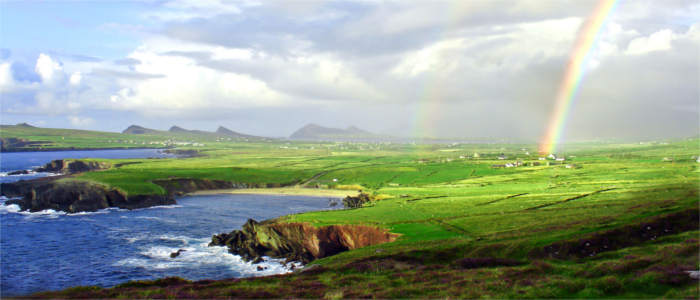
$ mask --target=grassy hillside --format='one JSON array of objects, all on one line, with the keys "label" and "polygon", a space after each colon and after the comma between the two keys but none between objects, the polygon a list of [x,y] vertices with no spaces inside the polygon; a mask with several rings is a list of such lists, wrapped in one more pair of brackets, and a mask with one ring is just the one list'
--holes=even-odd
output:
[{"label": "grassy hillside", "polygon": [[[535,145],[418,145],[327,143],[323,144],[241,143],[206,149],[204,157],[186,159],[130,160],[111,161],[119,168],[83,174],[74,179],[98,181],[121,189],[131,194],[164,192],[152,180],[174,177],[219,179],[261,185],[274,184],[326,188],[362,189],[376,196],[376,200],[358,209],[307,213],[283,217],[278,222],[304,222],[319,226],[335,224],[361,224],[381,227],[402,235],[397,241],[350,251],[315,261],[316,268],[299,274],[250,279],[192,282],[175,279],[161,281],[128,283],[112,289],[80,288],[40,296],[130,297],[324,297],[328,298],[483,297],[632,297],[698,297],[698,282],[684,271],[700,269],[697,215],[700,172],[695,157],[700,154],[700,140],[694,139],[671,143],[625,144],[586,144],[570,145],[563,161],[542,160],[534,153]],[[521,161],[524,166],[504,168],[493,166]]]}]

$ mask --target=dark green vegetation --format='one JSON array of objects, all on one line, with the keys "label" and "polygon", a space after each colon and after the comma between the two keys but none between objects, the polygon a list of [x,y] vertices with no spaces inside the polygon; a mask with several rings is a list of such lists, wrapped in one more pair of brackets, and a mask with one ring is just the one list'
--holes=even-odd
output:
[{"label": "dark green vegetation", "polygon": [[[362,189],[372,195],[371,201],[356,209],[298,214],[276,219],[274,224],[299,223],[307,226],[358,225],[378,227],[400,235],[395,241],[351,250],[316,260],[301,273],[260,278],[190,282],[174,278],[145,282],[130,282],[110,289],[83,287],[35,295],[39,297],[141,298],[292,297],[356,298],[361,297],[397,298],[416,297],[506,297],[510,298],[549,297],[698,298],[698,279],[692,279],[686,271],[700,269],[699,253],[698,196],[700,140],[694,139],[670,143],[571,145],[561,154],[567,161],[539,160],[534,145],[422,145],[327,143],[231,143],[201,147],[204,156],[186,159],[128,160],[104,160],[115,166],[111,169],[79,174],[69,180],[98,182],[130,195],[167,194],[166,190],[155,181],[168,179],[201,178],[262,187],[302,185],[309,188]],[[492,166],[519,162],[523,166],[503,168]]]}]

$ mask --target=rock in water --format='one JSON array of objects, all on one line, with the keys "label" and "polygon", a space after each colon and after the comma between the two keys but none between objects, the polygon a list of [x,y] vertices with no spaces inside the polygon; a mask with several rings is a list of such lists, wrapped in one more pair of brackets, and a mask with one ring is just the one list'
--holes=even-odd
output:
[{"label": "rock in water", "polygon": [[7,175],[25,175],[31,173],[27,170],[19,170],[17,171],[13,171],[8,173]]},{"label": "rock in water", "polygon": [[175,258],[179,256],[181,253],[182,252],[187,251],[183,249],[179,249],[178,251],[174,252],[173,251],[170,255],[171,258]]}]

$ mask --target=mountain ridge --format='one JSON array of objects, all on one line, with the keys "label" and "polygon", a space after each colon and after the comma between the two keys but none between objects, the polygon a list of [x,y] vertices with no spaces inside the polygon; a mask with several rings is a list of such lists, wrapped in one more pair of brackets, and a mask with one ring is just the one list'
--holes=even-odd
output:
[{"label": "mountain ridge", "polygon": [[289,138],[293,140],[364,140],[381,138],[382,136],[361,129],[355,126],[348,126],[346,129],[330,127],[325,127],[314,123],[310,123],[293,132]]}]

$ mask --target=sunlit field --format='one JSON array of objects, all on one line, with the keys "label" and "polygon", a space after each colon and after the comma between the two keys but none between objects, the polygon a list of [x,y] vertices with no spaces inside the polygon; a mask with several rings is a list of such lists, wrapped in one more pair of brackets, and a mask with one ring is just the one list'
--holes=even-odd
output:
[{"label": "sunlit field", "polygon": [[[374,200],[357,209],[307,213],[280,218],[275,222],[303,222],[318,226],[352,224],[377,226],[401,235],[396,241],[358,249],[314,261],[315,271],[267,278],[212,282],[128,283],[113,289],[81,288],[50,295],[113,297],[216,297],[230,295],[255,296],[336,297],[446,297],[692,297],[697,294],[697,283],[685,273],[698,267],[698,230],[697,219],[699,170],[697,159],[698,139],[628,144],[568,144],[557,160],[537,154],[534,144],[471,144],[415,145],[379,143],[308,143],[294,142],[232,143],[201,147],[199,158],[106,160],[116,167],[107,170],[83,173],[67,180],[87,180],[115,187],[131,195],[166,193],[153,179],[202,178],[244,183],[255,191],[275,186],[280,193],[288,190],[355,195],[360,190],[372,194]],[[558,253],[548,252],[548,247],[564,243],[575,245]],[[650,239],[642,236],[646,223],[655,237]]]}]

